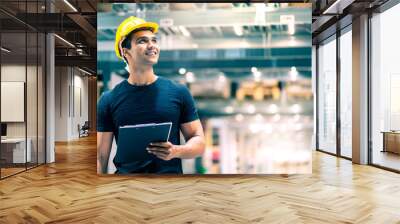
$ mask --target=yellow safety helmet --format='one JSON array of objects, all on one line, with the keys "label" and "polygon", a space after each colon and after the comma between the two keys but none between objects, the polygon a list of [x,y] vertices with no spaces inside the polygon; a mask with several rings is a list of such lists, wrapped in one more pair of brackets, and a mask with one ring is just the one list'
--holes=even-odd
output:
[{"label": "yellow safety helmet", "polygon": [[142,28],[150,28],[154,34],[158,31],[158,24],[156,23],[151,22],[147,22],[143,19],[132,16],[131,16],[127,18],[118,26],[115,38],[115,52],[117,56],[121,59],[124,59],[121,55],[121,43],[125,38],[128,34],[137,29]]}]

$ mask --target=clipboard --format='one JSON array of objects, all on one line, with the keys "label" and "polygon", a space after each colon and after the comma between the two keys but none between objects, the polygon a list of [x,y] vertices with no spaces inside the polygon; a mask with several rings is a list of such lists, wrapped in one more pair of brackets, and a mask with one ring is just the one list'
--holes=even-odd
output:
[{"label": "clipboard", "polygon": [[170,133],[172,126],[172,122],[168,122],[164,123],[152,123],[135,125],[131,125],[123,126],[119,127],[118,142],[117,152],[116,156],[118,156],[117,161],[124,162],[147,161],[155,158],[155,155],[148,153],[146,149],[150,143],[155,142],[165,142],[169,140]]}]

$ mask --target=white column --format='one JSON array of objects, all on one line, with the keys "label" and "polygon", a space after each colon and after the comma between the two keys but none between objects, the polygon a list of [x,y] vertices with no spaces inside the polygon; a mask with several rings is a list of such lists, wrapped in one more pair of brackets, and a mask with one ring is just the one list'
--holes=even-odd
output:
[{"label": "white column", "polygon": [[47,103],[46,112],[47,117],[46,118],[46,141],[47,145],[46,150],[46,163],[51,163],[55,161],[55,148],[54,144],[55,126],[55,74],[54,70],[55,66],[55,60],[54,47],[55,49],[54,35],[50,33],[46,37],[46,59],[47,65],[46,70],[46,94],[47,100],[46,98]]}]

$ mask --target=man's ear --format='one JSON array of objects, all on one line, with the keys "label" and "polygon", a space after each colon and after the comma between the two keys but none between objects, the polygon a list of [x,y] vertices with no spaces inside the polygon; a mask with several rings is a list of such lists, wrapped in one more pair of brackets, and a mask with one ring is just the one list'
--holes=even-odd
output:
[{"label": "man's ear", "polygon": [[126,48],[124,48],[122,49],[123,53],[123,56],[125,56],[129,54],[129,50],[128,52]]},{"label": "man's ear", "polygon": [[122,56],[125,62],[126,62],[128,65],[127,60],[128,62],[127,55],[131,56],[130,55],[129,51],[125,48],[122,48]]}]

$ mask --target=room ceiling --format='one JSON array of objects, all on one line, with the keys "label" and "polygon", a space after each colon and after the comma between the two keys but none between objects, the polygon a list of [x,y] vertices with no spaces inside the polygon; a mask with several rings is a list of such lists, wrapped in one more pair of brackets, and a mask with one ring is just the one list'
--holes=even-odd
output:
[{"label": "room ceiling", "polygon": [[44,0],[38,1],[12,0],[2,0],[0,3],[0,20],[2,27],[2,31],[6,34],[2,45],[10,49],[9,60],[22,60],[17,57],[27,54],[20,49],[25,49],[25,30],[27,30],[26,38],[28,42],[28,59],[31,53],[34,55],[36,51],[36,44],[31,42],[36,40],[33,35],[28,34],[31,32],[51,32],[56,34],[55,43],[56,65],[68,64],[87,68],[94,72],[96,71],[96,49],[97,45],[96,36],[96,12],[97,0],[89,0],[47,1],[51,3],[46,6]]}]

